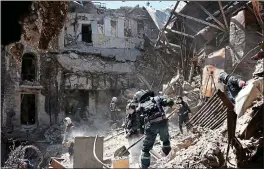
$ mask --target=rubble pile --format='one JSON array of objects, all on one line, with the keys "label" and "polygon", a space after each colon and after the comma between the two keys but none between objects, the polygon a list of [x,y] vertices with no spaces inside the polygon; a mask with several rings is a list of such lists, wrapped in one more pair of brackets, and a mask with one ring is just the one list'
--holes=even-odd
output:
[{"label": "rubble pile", "polygon": [[[218,132],[201,128],[195,128],[192,134],[188,136],[184,139],[176,141],[178,142],[177,146],[172,146],[174,147],[168,157],[166,157],[158,161],[154,166],[154,167],[158,168],[162,167],[169,168],[207,168],[220,167],[224,165],[224,157],[223,155],[225,151],[227,140],[226,138],[222,136],[220,132]],[[171,143],[175,142],[173,139]]]},{"label": "rubble pile", "polygon": [[258,60],[256,65],[255,70],[253,74],[253,78],[254,76],[255,78],[259,76],[263,76],[264,72],[264,65],[263,67],[264,63],[264,59],[260,59],[262,60]]},{"label": "rubble pile", "polygon": [[44,133],[45,139],[49,142],[51,143],[49,144],[60,143],[61,143],[63,134],[64,132],[65,126],[56,124],[52,126]]}]

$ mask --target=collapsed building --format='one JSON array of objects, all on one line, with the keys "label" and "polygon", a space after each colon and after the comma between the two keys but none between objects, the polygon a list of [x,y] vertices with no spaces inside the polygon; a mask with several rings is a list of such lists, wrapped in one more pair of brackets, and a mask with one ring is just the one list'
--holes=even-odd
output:
[{"label": "collapsed building", "polygon": [[[227,139],[226,133],[236,126],[225,128],[228,110],[225,105],[216,97],[215,92],[221,88],[217,80],[220,71],[232,72],[235,65],[234,73],[241,75],[245,80],[251,79],[252,73],[259,74],[263,69],[263,59],[259,64],[260,70],[252,69],[257,62],[248,60],[257,50],[251,51],[261,39],[261,27],[252,10],[251,3],[246,2],[177,2],[172,16],[160,17],[159,10],[154,14],[153,9],[147,7],[142,9],[138,7],[132,8],[123,7],[115,10],[105,9],[102,3],[96,6],[90,2],[86,2],[81,6],[71,2],[66,22],[51,49],[47,52],[41,52],[26,44],[23,50],[21,63],[12,57],[9,51],[5,51],[5,71],[8,72],[6,78],[9,83],[5,87],[4,108],[2,115],[3,123],[10,133],[9,137],[33,139],[34,132],[43,135],[39,129],[59,122],[64,115],[71,116],[74,120],[87,122],[91,116],[98,114],[107,114],[108,106],[112,96],[124,97],[127,88],[146,88],[157,91],[161,90],[162,84],[169,81],[164,87],[163,93],[171,97],[184,94],[187,102],[191,105],[193,112],[198,112],[190,123],[203,126],[190,136],[178,136],[175,128],[170,128],[173,150],[169,158],[164,158],[154,162],[156,167],[217,167],[226,166],[223,157],[228,140],[236,140],[237,135]],[[259,160],[258,156],[261,151],[261,135],[254,135],[262,130],[257,119],[260,115],[261,108],[252,108],[250,103],[245,110],[246,120],[237,120],[243,122],[241,142],[249,142],[242,145],[249,145],[254,148],[251,157]],[[113,146],[119,146],[122,141],[127,141],[121,136],[116,136],[114,140],[106,144],[107,149],[106,156],[111,158],[113,151]],[[62,147],[54,147],[52,156],[60,156],[56,151],[61,151]],[[212,121],[208,118],[198,121],[199,117],[215,117],[215,113],[219,115]],[[61,135],[52,130],[45,135]],[[251,130],[251,135],[244,138],[247,130]],[[213,103],[217,109],[213,110],[209,103]],[[153,43],[155,38],[158,38],[157,44]],[[179,9],[180,3],[186,4]],[[200,100],[201,106],[195,107]],[[153,148],[157,149],[158,142]],[[258,126],[252,124],[257,121]],[[259,101],[253,104],[262,104]],[[255,137],[248,141],[250,136]],[[167,24],[164,19],[168,20]],[[235,39],[239,39],[238,43]]]}]

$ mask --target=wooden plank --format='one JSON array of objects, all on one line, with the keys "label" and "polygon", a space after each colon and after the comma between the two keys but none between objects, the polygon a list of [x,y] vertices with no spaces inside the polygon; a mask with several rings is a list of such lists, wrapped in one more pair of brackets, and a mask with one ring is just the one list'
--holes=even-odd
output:
[{"label": "wooden plank", "polygon": [[191,38],[193,38],[195,37],[186,33],[177,31],[176,30],[168,29],[167,27],[166,31],[178,34]]},{"label": "wooden plank", "polygon": [[[73,168],[103,168],[102,164],[98,162],[95,158],[93,154],[93,146],[95,138],[96,137],[75,137],[74,151]],[[96,154],[99,160],[103,161],[103,147],[104,137],[99,137],[97,138],[96,149]]]},{"label": "wooden plank", "polygon": [[208,26],[210,26],[225,32],[225,30],[214,24],[212,24],[208,22],[195,18],[187,15],[175,12],[174,13],[175,15],[180,16],[184,18],[185,18],[196,21],[197,22],[204,24]]},{"label": "wooden plank", "polygon": [[50,167],[58,169],[66,169],[66,167],[62,165],[59,161],[62,161],[64,159],[57,159],[53,157],[51,157],[51,162]]},{"label": "wooden plank", "polygon": [[224,29],[226,29],[224,25],[217,19],[207,10],[199,3],[194,1],[195,4],[199,7],[209,16],[219,25]]}]

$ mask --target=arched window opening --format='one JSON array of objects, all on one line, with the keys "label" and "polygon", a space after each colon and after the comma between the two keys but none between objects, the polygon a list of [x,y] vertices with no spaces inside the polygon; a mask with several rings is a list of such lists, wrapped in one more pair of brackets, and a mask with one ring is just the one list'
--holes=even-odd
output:
[{"label": "arched window opening", "polygon": [[22,81],[26,81],[25,80],[32,82],[36,80],[36,57],[33,55],[29,53],[27,53],[23,55],[22,62],[22,70],[21,75]]}]

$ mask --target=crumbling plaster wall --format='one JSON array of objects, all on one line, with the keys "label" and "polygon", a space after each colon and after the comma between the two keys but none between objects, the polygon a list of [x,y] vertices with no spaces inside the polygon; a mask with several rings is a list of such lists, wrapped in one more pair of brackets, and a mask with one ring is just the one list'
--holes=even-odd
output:
[{"label": "crumbling plaster wall", "polygon": [[108,112],[110,102],[112,97],[116,96],[117,98],[117,94],[116,91],[119,91],[119,94],[126,89],[129,88],[139,87],[139,83],[134,83],[137,81],[136,77],[132,75],[134,74],[125,73],[121,74],[99,73],[92,73],[79,75],[72,73],[74,74],[69,74],[65,76],[64,75],[65,90],[74,90],[72,89],[89,91],[89,102],[88,100],[89,108],[89,113],[94,114],[98,112],[103,113],[103,114]]},{"label": "crumbling plaster wall", "polygon": [[[65,46],[69,43],[69,39],[74,39],[77,41],[81,41],[81,31],[82,33],[81,26],[83,24],[91,24],[92,30],[92,41],[94,47],[109,48],[134,48],[139,46],[143,44],[143,33],[154,39],[158,35],[154,36],[154,29],[156,29],[155,25],[151,22],[151,18],[143,20],[136,19],[136,18],[120,16],[109,16],[101,14],[101,15],[97,14],[79,13],[69,13],[67,21],[65,27],[67,28],[64,30]],[[139,22],[144,24],[138,27]],[[60,39],[61,46],[63,46],[62,41]],[[74,29],[74,23],[76,24]],[[63,36],[63,33],[60,35]]]},{"label": "crumbling plaster wall", "polygon": [[[39,53],[32,48],[26,45],[22,54],[28,53],[32,54],[36,57],[37,65],[37,70],[36,83],[32,83],[32,86],[28,84],[29,88],[22,88],[20,82],[21,84],[21,69],[22,63],[15,58],[17,57],[12,56],[8,50],[10,46],[6,46],[6,52],[4,56],[6,61],[6,67],[5,82],[5,89],[4,87],[5,93],[3,107],[3,126],[5,126],[9,129],[15,131],[19,131],[24,129],[21,126],[21,111],[20,113],[21,105],[21,94],[36,94],[36,107],[37,119],[36,124],[42,125],[46,125],[49,120],[47,120],[47,116],[42,105],[43,96],[41,95],[40,90],[30,89],[31,87],[36,85],[39,86],[38,82],[40,77],[40,71],[39,67],[40,67]],[[23,85],[26,86],[28,85]]]},{"label": "crumbling plaster wall", "polygon": [[[257,29],[256,19],[249,11],[245,10],[240,10],[236,15],[231,18],[230,24],[230,28],[229,45],[226,56],[226,66],[225,68],[228,73],[231,73],[233,70],[235,65],[252,49],[261,41],[261,37],[256,33]],[[248,55],[246,57],[240,64],[237,68],[234,73],[238,74],[246,80],[252,79],[251,78],[255,67],[253,66],[257,63],[254,61],[250,60],[250,57],[257,53],[258,49],[255,50]]]}]

